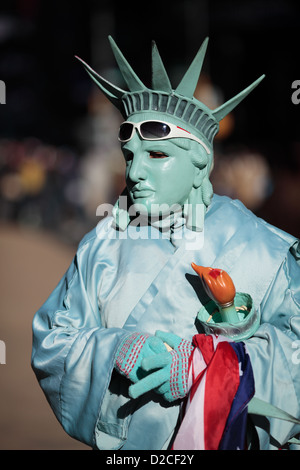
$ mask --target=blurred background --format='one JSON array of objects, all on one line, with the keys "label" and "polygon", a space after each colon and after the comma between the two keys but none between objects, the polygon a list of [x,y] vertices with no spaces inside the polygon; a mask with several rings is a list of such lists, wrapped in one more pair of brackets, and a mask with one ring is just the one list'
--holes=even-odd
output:
[{"label": "blurred background", "polygon": [[222,123],[215,144],[215,167],[212,176],[215,192],[239,199],[250,209],[265,220],[296,236],[300,233],[300,137],[299,128],[300,106],[292,102],[292,84],[300,78],[297,43],[299,2],[255,0],[248,1],[192,0],[133,4],[113,1],[0,0],[0,79],[6,84],[0,100],[0,338],[5,344],[5,360],[0,358],[0,449],[89,449],[66,435],[54,417],[30,368],[31,340],[31,322],[34,313],[46,299],[66,270],[83,235],[99,222],[95,209],[102,203],[114,203],[124,187],[124,165],[117,138],[117,130],[122,118],[93,83],[74,56],[78,55],[104,77],[121,87],[125,86],[117,70],[107,37],[111,34],[124,54],[144,83],[150,87],[151,40],[155,40],[175,89],[206,35],[211,37],[206,58],[195,96],[213,109],[236,94],[265,72],[267,78]]}]

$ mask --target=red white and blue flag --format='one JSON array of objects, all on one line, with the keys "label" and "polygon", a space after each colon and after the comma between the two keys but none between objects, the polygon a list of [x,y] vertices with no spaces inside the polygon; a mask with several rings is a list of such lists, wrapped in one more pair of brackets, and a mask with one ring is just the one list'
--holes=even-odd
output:
[{"label": "red white and blue flag", "polygon": [[182,418],[179,429],[171,449],[178,450],[246,450],[247,405],[254,394],[254,380],[250,358],[243,342],[235,343],[222,336],[213,336],[200,334],[194,336],[193,341],[195,347],[190,359],[189,370],[189,394],[182,410]]}]

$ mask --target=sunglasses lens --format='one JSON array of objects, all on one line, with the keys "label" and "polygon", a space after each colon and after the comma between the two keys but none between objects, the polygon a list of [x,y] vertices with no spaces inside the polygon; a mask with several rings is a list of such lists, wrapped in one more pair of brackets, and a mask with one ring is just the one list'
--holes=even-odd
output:
[{"label": "sunglasses lens", "polygon": [[130,140],[134,127],[131,123],[122,123],[119,130],[119,139],[122,143],[123,142]]},{"label": "sunglasses lens", "polygon": [[141,136],[146,139],[160,139],[168,136],[170,132],[170,128],[166,123],[153,121],[147,121],[149,122],[144,122],[140,127]]}]

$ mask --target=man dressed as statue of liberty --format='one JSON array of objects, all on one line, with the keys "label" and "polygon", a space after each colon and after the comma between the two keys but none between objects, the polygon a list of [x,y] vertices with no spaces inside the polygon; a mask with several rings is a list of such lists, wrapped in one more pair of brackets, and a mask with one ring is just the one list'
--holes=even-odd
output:
[{"label": "man dressed as statue of liberty", "polygon": [[[300,336],[300,253],[297,239],[257,218],[241,202],[214,194],[210,179],[213,163],[213,140],[219,129],[219,122],[239,104],[262,80],[263,76],[217,109],[211,110],[193,96],[206,52],[206,39],[177,87],[173,89],[155,43],[152,48],[152,88],[147,88],[135,73],[111,37],[111,46],[127,90],[115,86],[82,62],[89,75],[124,118],[118,136],[126,164],[126,188],[115,205],[113,212],[84,237],[68,270],[48,299],[34,316],[32,365],[38,380],[56,416],[68,434],[95,449],[143,450],[178,449],[228,449],[245,448],[276,449],[293,446],[300,431],[300,370],[293,360],[295,345]],[[196,275],[195,267],[210,267],[209,275],[216,277],[222,270],[230,275],[238,292],[252,299],[248,314],[226,323],[216,316],[206,320],[201,315],[211,301],[202,278]]]}]

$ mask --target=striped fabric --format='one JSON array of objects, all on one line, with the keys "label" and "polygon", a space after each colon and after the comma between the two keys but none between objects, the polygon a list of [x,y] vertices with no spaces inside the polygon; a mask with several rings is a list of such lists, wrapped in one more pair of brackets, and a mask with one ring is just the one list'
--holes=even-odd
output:
[{"label": "striped fabric", "polygon": [[247,420],[247,405],[254,394],[254,381],[251,363],[244,344],[231,342],[227,338],[200,334],[193,337],[194,349],[191,356],[188,382],[189,394],[183,406],[180,426],[172,447],[175,450],[234,450],[247,448],[246,438]]}]

